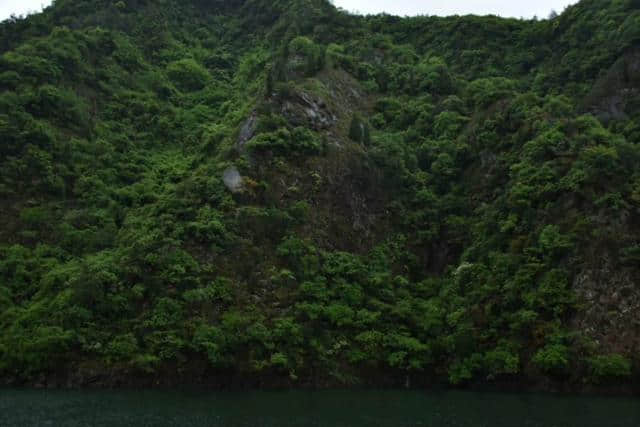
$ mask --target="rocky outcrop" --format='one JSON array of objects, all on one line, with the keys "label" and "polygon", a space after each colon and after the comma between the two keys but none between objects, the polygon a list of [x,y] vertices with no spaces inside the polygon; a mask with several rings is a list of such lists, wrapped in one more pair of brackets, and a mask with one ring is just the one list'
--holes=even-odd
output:
[{"label": "rocky outcrop", "polygon": [[293,96],[282,103],[281,112],[286,119],[294,126],[308,126],[318,131],[327,129],[334,125],[337,121],[336,115],[330,111],[325,101],[316,95],[302,91],[299,91]]},{"label": "rocky outcrop", "polygon": [[240,129],[237,140],[236,147],[240,150],[242,150],[247,142],[251,140],[255,135],[257,128],[258,121],[258,117],[256,111],[253,111],[244,123]]},{"label": "rocky outcrop", "polygon": [[236,167],[228,167],[223,173],[222,179],[224,183],[228,190],[234,193],[237,193],[242,191],[244,187],[244,182],[243,178]]},{"label": "rocky outcrop", "polygon": [[637,103],[640,98],[640,48],[626,54],[617,61],[608,71],[605,75],[598,80],[593,89],[586,99],[587,109],[603,121],[625,119],[631,103]]},{"label": "rocky outcrop", "polygon": [[601,348],[613,353],[628,354],[636,354],[640,349],[640,289],[630,269],[620,268],[616,259],[609,253],[600,253],[598,262],[589,263],[590,267],[583,270],[575,278],[573,287],[580,300],[581,309],[574,319],[576,330],[581,331]]}]

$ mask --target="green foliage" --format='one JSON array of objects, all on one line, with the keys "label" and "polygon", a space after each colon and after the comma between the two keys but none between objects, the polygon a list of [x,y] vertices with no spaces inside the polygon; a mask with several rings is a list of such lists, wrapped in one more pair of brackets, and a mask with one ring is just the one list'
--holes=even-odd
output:
[{"label": "green foliage", "polygon": [[472,379],[477,371],[481,368],[483,359],[482,355],[476,353],[467,358],[455,360],[450,366],[448,372],[449,378],[449,382],[454,385],[457,385]]},{"label": "green foliage", "polygon": [[559,344],[552,344],[544,347],[536,352],[532,359],[536,366],[545,372],[553,374],[558,374],[563,372],[568,366],[570,358],[569,350],[565,345]]},{"label": "green foliage", "polygon": [[304,36],[299,36],[293,39],[292,39],[288,46],[289,58],[287,64],[291,72],[301,72],[307,75],[312,75],[324,66],[325,56],[324,49],[320,46],[316,45],[312,40]]},{"label": "green foliage", "polygon": [[251,150],[257,152],[264,152],[269,151],[284,155],[293,153],[316,154],[321,154],[323,147],[322,142],[314,132],[306,128],[300,127],[296,127],[290,130],[282,127],[274,132],[269,132],[261,133],[250,141],[246,146]]},{"label": "green foliage", "polygon": [[[532,21],[486,17],[360,17],[341,12],[326,1],[58,1],[44,13],[0,23],[0,382],[30,383],[52,374],[78,379],[87,368],[105,378],[223,378],[256,384],[351,385],[379,380],[397,385],[443,381],[456,385],[508,381],[544,383],[544,376],[571,385],[617,383],[630,379],[634,354],[602,355],[593,342],[618,343],[639,317],[625,304],[638,298],[640,175],[640,105],[632,95],[638,91],[638,3],[581,1],[553,20]],[[226,171],[237,171],[244,191],[232,192],[223,178]]]},{"label": "green foliage", "polygon": [[138,354],[139,348],[136,337],[131,333],[124,334],[114,337],[107,346],[105,351],[107,360],[111,362],[126,361],[134,355]]},{"label": "green foliage", "polygon": [[425,92],[434,93],[440,95],[445,95],[451,93],[454,89],[453,77],[452,77],[444,60],[438,57],[429,57],[417,64],[415,71],[418,75],[417,89],[421,92]]},{"label": "green foliage", "polygon": [[631,364],[629,360],[623,356],[618,354],[611,354],[609,355],[601,355],[595,356],[589,359],[589,364],[591,376],[593,381],[598,382],[615,379],[628,378],[631,376]]},{"label": "green foliage", "polygon": [[200,90],[207,84],[210,78],[208,71],[199,64],[194,59],[182,59],[168,64],[167,69],[167,75],[176,86],[182,90],[189,91]]},{"label": "green foliage", "polygon": [[469,83],[466,89],[468,98],[469,98],[474,108],[486,108],[494,103],[512,95],[513,95],[516,88],[516,83],[512,80],[502,77],[497,77],[493,78],[486,78],[475,80]]}]

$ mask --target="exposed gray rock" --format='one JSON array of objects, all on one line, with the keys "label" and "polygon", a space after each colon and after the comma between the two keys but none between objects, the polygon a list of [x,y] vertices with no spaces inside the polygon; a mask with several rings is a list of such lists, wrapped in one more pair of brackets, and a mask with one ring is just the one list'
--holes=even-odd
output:
[{"label": "exposed gray rock", "polygon": [[640,50],[638,49],[633,52],[627,53],[611,66],[607,73],[596,82],[591,92],[586,98],[585,102],[587,109],[595,115],[601,120],[605,122],[612,119],[623,119],[627,118],[626,110],[629,103],[640,96]]},{"label": "exposed gray rock", "polygon": [[304,76],[306,66],[307,62],[307,58],[300,54],[295,54],[288,59],[285,69],[285,72],[287,80],[293,80],[298,79]]},{"label": "exposed gray rock", "polygon": [[591,268],[586,268],[575,277],[573,287],[581,301],[582,308],[574,319],[574,326],[596,342],[600,346],[610,352],[627,353],[633,354],[640,349],[640,289],[630,269],[622,268],[614,261],[615,257],[605,251],[599,254],[599,262]]},{"label": "exposed gray rock", "polygon": [[230,191],[234,193],[241,192],[244,187],[244,182],[242,177],[236,167],[229,167],[224,171],[223,176],[223,180],[225,185]]},{"label": "exposed gray rock", "polygon": [[311,94],[300,91],[290,100],[285,101],[282,105],[282,113],[293,125],[302,126],[309,126],[317,130],[326,129],[330,127],[337,122],[337,117],[328,109],[326,104],[322,99],[316,98]]},{"label": "exposed gray rock", "polygon": [[255,110],[251,115],[245,122],[242,126],[239,133],[237,143],[237,148],[242,149],[246,143],[252,139],[255,135],[258,120]]}]

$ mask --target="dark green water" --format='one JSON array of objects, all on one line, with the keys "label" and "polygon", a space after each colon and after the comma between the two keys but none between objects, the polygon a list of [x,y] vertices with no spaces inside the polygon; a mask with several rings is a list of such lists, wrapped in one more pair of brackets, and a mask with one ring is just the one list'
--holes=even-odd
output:
[{"label": "dark green water", "polygon": [[130,391],[73,391],[28,391],[0,390],[0,426],[24,427],[29,426],[137,426],[189,426],[288,427],[292,426],[363,427],[381,426],[388,427],[419,426],[445,427],[640,427],[640,398],[573,397],[569,396],[451,392],[369,391],[202,393],[194,392]]}]

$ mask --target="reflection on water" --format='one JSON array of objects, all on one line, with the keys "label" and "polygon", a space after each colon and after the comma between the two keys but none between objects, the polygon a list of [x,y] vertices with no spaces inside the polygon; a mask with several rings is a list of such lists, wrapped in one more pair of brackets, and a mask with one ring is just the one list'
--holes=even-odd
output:
[{"label": "reflection on water", "polygon": [[301,426],[354,427],[401,427],[405,426],[452,427],[640,427],[640,398],[622,398],[456,392],[383,391],[338,391],[244,392],[211,393],[207,392],[127,391],[33,391],[0,390],[0,426],[24,427],[29,426],[136,426],[277,427]]}]

